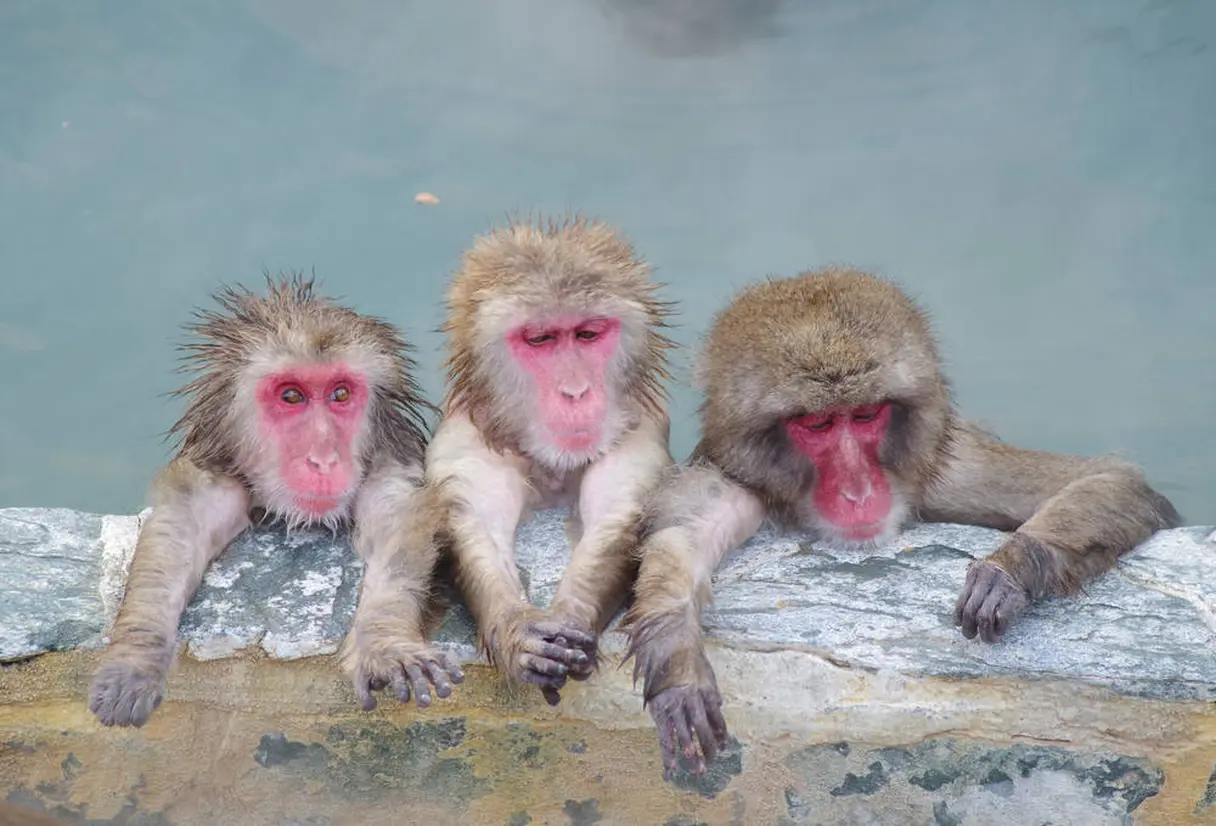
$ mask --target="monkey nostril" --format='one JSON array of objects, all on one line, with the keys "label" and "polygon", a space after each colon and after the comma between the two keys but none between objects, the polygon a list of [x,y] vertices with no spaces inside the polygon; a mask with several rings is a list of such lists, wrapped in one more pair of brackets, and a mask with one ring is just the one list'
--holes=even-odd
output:
[{"label": "monkey nostril", "polygon": [[562,389],[561,394],[562,392],[563,397],[571,401],[577,401],[582,399],[589,391],[589,386],[584,386],[583,388],[576,390]]},{"label": "monkey nostril", "polygon": [[323,474],[329,473],[337,463],[338,459],[336,452],[327,456],[321,457],[311,454],[307,457],[308,464],[317,471]]}]

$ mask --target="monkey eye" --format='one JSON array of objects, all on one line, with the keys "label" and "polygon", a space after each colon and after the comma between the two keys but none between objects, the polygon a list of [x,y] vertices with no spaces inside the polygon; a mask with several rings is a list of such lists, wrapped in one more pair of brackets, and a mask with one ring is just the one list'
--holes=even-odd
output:
[{"label": "monkey eye", "polygon": [[344,385],[340,385],[333,390],[330,395],[330,400],[337,403],[344,403],[349,401],[351,397],[351,391]]},{"label": "monkey eye", "polygon": [[302,404],[305,400],[305,396],[301,391],[295,388],[287,388],[280,395],[281,400],[285,403],[291,405]]},{"label": "monkey eye", "polygon": [[885,406],[881,404],[861,407],[855,409],[852,414],[852,419],[854,422],[863,423],[871,422],[877,419]]},{"label": "monkey eye", "polygon": [[581,340],[586,341],[591,341],[596,340],[599,336],[599,332],[594,330],[584,329],[576,332],[576,337]]},{"label": "monkey eye", "polygon": [[531,336],[526,336],[525,341],[532,346],[539,346],[549,341],[555,340],[555,335],[547,332]]},{"label": "monkey eye", "polygon": [[813,432],[823,432],[829,430],[834,423],[836,417],[832,414],[807,414],[795,420],[795,423],[803,429]]}]

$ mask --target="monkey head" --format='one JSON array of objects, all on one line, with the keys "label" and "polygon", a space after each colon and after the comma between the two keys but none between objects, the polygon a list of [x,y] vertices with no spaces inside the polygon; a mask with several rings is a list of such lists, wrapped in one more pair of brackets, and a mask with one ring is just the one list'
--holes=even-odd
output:
[{"label": "monkey head", "polygon": [[715,318],[698,364],[697,377],[705,392],[699,450],[730,476],[762,493],[771,512],[836,541],[861,544],[881,542],[895,535],[930,478],[949,431],[951,400],[927,317],[895,286],[870,275],[846,269],[828,268],[788,278],[772,278],[744,290]]},{"label": "monkey head", "polygon": [[661,411],[661,380],[666,377],[664,350],[670,343],[659,333],[667,308],[651,296],[657,285],[649,279],[649,269],[625,239],[604,224],[576,217],[557,223],[513,222],[474,241],[448,289],[449,408],[466,409],[491,447],[516,450],[555,470],[570,470],[594,460],[635,424],[642,410]]},{"label": "monkey head", "polygon": [[313,281],[298,277],[270,281],[264,297],[242,289],[224,288],[216,297],[219,310],[199,312],[189,329],[199,340],[183,347],[188,353],[185,368],[197,374],[178,394],[187,398],[187,410],[170,432],[181,435],[181,451],[201,466],[243,478],[252,491],[252,502],[295,525],[317,522],[333,526],[347,517],[372,453],[386,447],[397,456],[418,456],[425,435],[419,411],[424,405],[410,377],[413,364],[398,333],[388,324],[334,304],[312,293]]}]

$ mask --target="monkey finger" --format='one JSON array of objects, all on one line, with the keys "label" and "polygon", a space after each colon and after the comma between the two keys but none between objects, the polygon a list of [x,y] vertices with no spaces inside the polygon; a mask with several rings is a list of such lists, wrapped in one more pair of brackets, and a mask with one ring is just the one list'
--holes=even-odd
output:
[{"label": "monkey finger", "polygon": [[567,646],[572,645],[585,650],[596,648],[597,640],[595,635],[585,633],[575,628],[553,620],[541,620],[531,624],[533,630],[541,636],[549,640],[559,637],[563,638]]},{"label": "monkey finger", "polygon": [[411,698],[411,688],[403,671],[395,670],[392,675],[391,682],[394,693],[399,701],[403,703],[408,703]]},{"label": "monkey finger", "polygon": [[542,686],[540,690],[548,705],[555,706],[559,704],[560,700],[560,693],[556,688],[548,686]]},{"label": "monkey finger", "polygon": [[679,751],[677,747],[675,725],[670,715],[662,714],[654,716],[657,727],[661,758],[663,763],[665,780],[670,781],[679,769]]},{"label": "monkey finger", "polygon": [[522,668],[519,674],[519,679],[524,682],[536,685],[545,688],[559,689],[565,685],[567,681],[567,676],[554,676],[536,671],[528,668]]},{"label": "monkey finger", "polygon": [[525,652],[520,654],[519,661],[521,667],[534,672],[554,677],[560,677],[564,679],[568,672],[567,666],[561,662],[547,657],[535,655]]},{"label": "monkey finger", "polygon": [[462,669],[456,661],[448,654],[441,651],[438,655],[438,660],[441,666],[447,673],[453,683],[459,684],[464,680],[465,675]]},{"label": "monkey finger", "polygon": [[435,694],[441,698],[447,698],[452,692],[452,687],[442,666],[436,661],[431,660],[424,663],[427,674],[435,688]]},{"label": "monkey finger", "polygon": [[721,711],[721,702],[715,697],[715,702],[708,703],[706,710],[709,722],[715,736],[715,741],[719,750],[726,748],[728,731],[726,723]]},{"label": "monkey finger", "polygon": [[374,710],[377,706],[377,702],[370,689],[370,680],[360,668],[353,681],[353,686],[357,700],[363,710],[368,711]]},{"label": "monkey finger", "polygon": [[565,647],[555,643],[534,639],[526,639],[522,645],[527,655],[532,655],[552,661],[562,663],[567,667],[572,663],[582,663],[587,661],[587,655],[582,651]]},{"label": "monkey finger", "polygon": [[706,706],[700,697],[694,693],[697,699],[691,700],[687,707],[687,713],[693,729],[696,733],[705,762],[710,762],[715,758],[717,751],[717,739],[710,723]]},{"label": "monkey finger", "polygon": [[426,676],[417,664],[410,664],[405,667],[405,671],[412,685],[416,705],[420,708],[424,708],[430,705],[431,699],[429,688],[429,683]]}]

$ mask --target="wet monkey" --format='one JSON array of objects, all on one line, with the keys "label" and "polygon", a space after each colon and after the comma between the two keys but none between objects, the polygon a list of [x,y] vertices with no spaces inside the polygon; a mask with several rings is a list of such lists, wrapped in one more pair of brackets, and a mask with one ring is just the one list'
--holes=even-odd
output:
[{"label": "wet monkey", "polygon": [[828,268],[791,277],[769,279],[743,290],[714,320],[698,364],[698,379],[704,390],[701,439],[686,467],[672,469],[649,503],[635,601],[624,621],[645,701],[658,728],[665,769],[675,770],[681,753],[699,771],[725,742],[726,729],[714,674],[704,652],[699,615],[711,596],[711,577],[722,556],[754,535],[765,518],[838,542],[865,545],[890,541],[910,518],[986,526],[1012,532],[994,554],[971,565],[954,611],[964,636],[995,643],[1033,599],[1076,593],[1084,582],[1112,568],[1119,557],[1159,529],[1179,524],[1179,515],[1135,467],[1109,458],[1082,458],[1007,446],[960,418],[954,408],[927,316],[895,285],[859,271]]},{"label": "wet monkey", "polygon": [[436,548],[414,535],[425,506],[419,494],[426,437],[422,412],[428,407],[414,383],[407,345],[394,327],[315,295],[313,279],[268,276],[265,294],[225,287],[216,296],[218,309],[199,312],[189,329],[197,339],[184,347],[193,379],[177,393],[189,399],[183,416],[170,431],[181,440],[175,457],[150,484],[152,511],[138,538],[122,602],[90,691],[89,707],[105,725],[143,725],[162,700],[164,683],[174,655],[178,622],[209,564],[251,523],[251,513],[284,520],[289,526],[353,524],[352,543],[366,565],[353,624],[339,657],[364,708],[376,706],[372,691],[389,686],[400,700],[429,705],[432,689],[443,698],[463,676],[459,668],[425,642],[423,624]]},{"label": "wet monkey", "polygon": [[[657,286],[625,237],[603,223],[575,215],[559,222],[514,220],[474,241],[448,289],[448,389],[444,414],[426,454],[427,485],[441,504],[436,533],[450,553],[457,584],[478,625],[480,643],[490,662],[513,682],[537,685],[549,703],[556,704],[567,678],[586,679],[596,666],[598,634],[626,597],[636,569],[636,531],[644,497],[670,460],[664,394],[667,306],[654,297]],[[566,505],[577,515],[578,539],[548,610],[529,605],[515,562],[514,543],[517,526],[532,508]]]}]

